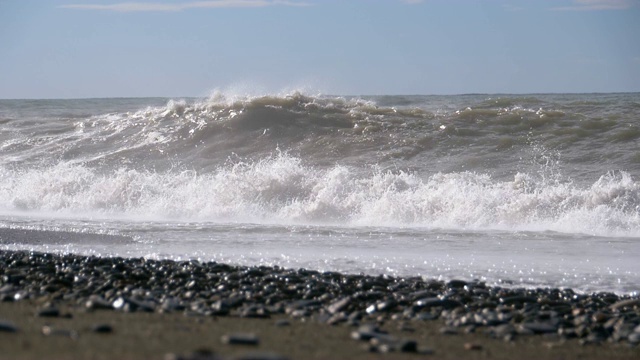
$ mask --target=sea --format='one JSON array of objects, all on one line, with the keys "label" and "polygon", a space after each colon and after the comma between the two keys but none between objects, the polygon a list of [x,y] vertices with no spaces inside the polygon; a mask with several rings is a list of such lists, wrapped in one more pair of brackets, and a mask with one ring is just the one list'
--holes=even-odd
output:
[{"label": "sea", "polygon": [[534,288],[570,288],[581,293],[604,292],[638,295],[640,284],[640,93],[586,94],[480,94],[437,96],[334,96],[298,91],[249,95],[220,91],[203,98],[127,98],[43,100],[0,100],[0,250],[22,250],[113,257],[209,261],[373,275],[475,280],[496,286]]}]

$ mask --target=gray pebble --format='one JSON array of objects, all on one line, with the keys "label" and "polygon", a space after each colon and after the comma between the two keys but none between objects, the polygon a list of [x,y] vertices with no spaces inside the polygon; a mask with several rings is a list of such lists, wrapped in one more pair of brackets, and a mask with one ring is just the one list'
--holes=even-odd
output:
[{"label": "gray pebble", "polygon": [[280,319],[275,322],[275,326],[281,327],[290,326],[291,324],[292,323],[288,320],[284,319]]},{"label": "gray pebble", "polygon": [[0,320],[0,332],[6,332],[13,333],[18,332],[19,329],[11,322],[3,320]]},{"label": "gray pebble", "polygon": [[97,333],[111,333],[113,332],[113,328],[111,325],[107,324],[97,324],[91,327],[91,331]]},{"label": "gray pebble", "polygon": [[253,352],[249,353],[243,354],[233,358],[235,360],[288,360],[288,358],[281,355],[275,353],[265,352]]},{"label": "gray pebble", "polygon": [[48,307],[46,308],[41,309],[37,312],[37,316],[42,317],[59,317],[60,315],[60,310],[54,307]]},{"label": "gray pebble", "polygon": [[259,338],[255,334],[249,333],[236,333],[234,334],[230,334],[222,336],[221,341],[226,344],[235,345],[259,345]]}]

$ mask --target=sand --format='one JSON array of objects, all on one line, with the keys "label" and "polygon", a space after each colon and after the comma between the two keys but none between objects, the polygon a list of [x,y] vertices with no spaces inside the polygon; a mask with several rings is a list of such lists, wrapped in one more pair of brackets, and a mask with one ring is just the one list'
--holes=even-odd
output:
[{"label": "sand", "polygon": [[[254,353],[279,355],[291,359],[456,359],[460,358],[479,359],[640,359],[640,346],[633,347],[625,343],[604,343],[597,345],[581,345],[578,340],[561,341],[556,336],[524,336],[508,342],[491,338],[480,330],[473,334],[446,335],[439,333],[444,324],[441,320],[404,322],[404,327],[414,331],[399,330],[399,321],[389,320],[380,327],[396,337],[416,340],[422,350],[428,349],[432,354],[398,353],[372,353],[365,342],[353,340],[350,335],[354,328],[344,324],[333,326],[318,322],[313,318],[293,319],[284,314],[265,319],[229,317],[192,317],[180,312],[168,313],[127,313],[110,310],[89,311],[72,303],[62,303],[59,307],[62,317],[42,317],[35,315],[43,303],[33,300],[22,301],[0,303],[0,320],[13,322],[19,329],[16,333],[0,332],[0,359],[171,359],[171,354],[184,355],[203,350],[211,351],[223,358],[237,358]],[[232,333],[252,333],[259,336],[259,345],[228,345],[221,341],[222,336]],[[98,324],[108,324],[114,330],[110,333],[96,333],[91,329]],[[275,326],[279,319],[289,320],[290,326]],[[43,327],[49,327],[53,334],[44,336]],[[467,350],[468,344],[474,344],[477,349]]]}]

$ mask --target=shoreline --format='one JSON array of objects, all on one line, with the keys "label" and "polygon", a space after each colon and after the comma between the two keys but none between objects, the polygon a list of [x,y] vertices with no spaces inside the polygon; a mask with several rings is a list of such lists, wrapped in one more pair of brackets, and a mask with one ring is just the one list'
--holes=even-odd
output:
[{"label": "shoreline", "polygon": [[417,277],[401,278],[344,274],[259,266],[254,267],[234,266],[211,262],[107,258],[0,250],[0,358],[36,359],[41,358],[135,358],[208,358],[253,358],[324,359],[417,358],[513,358],[513,350],[525,358],[597,359],[606,358],[632,359],[640,357],[640,297],[607,293],[577,294],[569,289],[527,289],[490,287],[480,282],[427,280]]}]

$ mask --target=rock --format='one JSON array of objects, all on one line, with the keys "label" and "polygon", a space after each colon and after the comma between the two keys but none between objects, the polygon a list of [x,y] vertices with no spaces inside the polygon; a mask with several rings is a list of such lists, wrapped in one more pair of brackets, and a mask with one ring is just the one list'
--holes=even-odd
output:
[{"label": "rock", "polygon": [[440,333],[446,335],[456,335],[458,334],[458,330],[456,328],[449,326],[444,326],[446,327],[441,327],[439,330]]},{"label": "rock", "polygon": [[11,322],[3,320],[0,320],[0,332],[3,332],[14,333],[19,331],[18,327],[17,327]]},{"label": "rock", "polygon": [[235,345],[254,345],[254,346],[259,344],[259,338],[255,334],[249,333],[236,333],[234,334],[230,334],[222,336],[221,341],[226,344]]},{"label": "rock", "polygon": [[412,340],[402,340],[399,344],[397,349],[401,352],[414,353],[418,352],[418,346],[416,341]]},{"label": "rock", "polygon": [[517,295],[518,296],[515,296],[500,298],[500,302],[503,304],[508,305],[516,304],[531,303],[536,303],[538,299],[534,297]]},{"label": "rock", "polygon": [[113,310],[114,308],[111,303],[107,301],[103,298],[101,296],[93,295],[89,297],[89,299],[85,302],[85,306],[87,309],[94,310]]},{"label": "rock", "polygon": [[111,333],[113,332],[113,328],[111,325],[107,324],[96,324],[91,327],[91,331],[97,333]]},{"label": "rock", "polygon": [[470,351],[478,351],[483,349],[482,345],[475,343],[465,343],[464,345],[464,349]]},{"label": "rock", "polygon": [[70,338],[74,340],[78,338],[78,334],[77,332],[73,330],[61,329],[57,329],[50,326],[45,325],[42,329],[42,334],[46,336],[57,336],[66,337]]},{"label": "rock", "polygon": [[639,306],[640,304],[640,298],[636,298],[634,299],[629,299],[616,302],[609,307],[613,310],[618,310],[626,307],[630,307]]},{"label": "rock", "polygon": [[468,283],[466,281],[460,280],[451,280],[445,285],[449,288],[457,289],[461,289],[465,287]]},{"label": "rock", "polygon": [[335,314],[341,311],[348,306],[351,301],[351,297],[348,296],[341,299],[330,304],[328,308],[329,313],[334,314]]},{"label": "rock", "polygon": [[288,320],[284,319],[280,319],[275,322],[275,326],[281,327],[290,326],[291,324],[292,323]]},{"label": "rock", "polygon": [[362,341],[369,341],[374,338],[379,340],[383,339],[386,340],[390,340],[391,338],[387,333],[380,330],[376,325],[372,324],[367,324],[360,326],[357,330],[352,332],[351,335],[352,339]]},{"label": "rock", "polygon": [[208,349],[200,349],[186,355],[179,355],[170,353],[165,355],[164,360],[222,360],[222,358],[218,356],[212,351]]},{"label": "rock", "polygon": [[288,360],[288,358],[281,355],[275,353],[265,352],[250,352],[252,353],[248,353],[237,356],[232,359],[236,360]]},{"label": "rock", "polygon": [[55,307],[48,307],[41,309],[35,314],[39,317],[59,317],[60,315],[60,310]]},{"label": "rock", "polygon": [[533,322],[531,323],[525,323],[521,324],[522,327],[534,333],[535,334],[540,334],[555,333],[558,331],[557,327],[549,323]]}]

